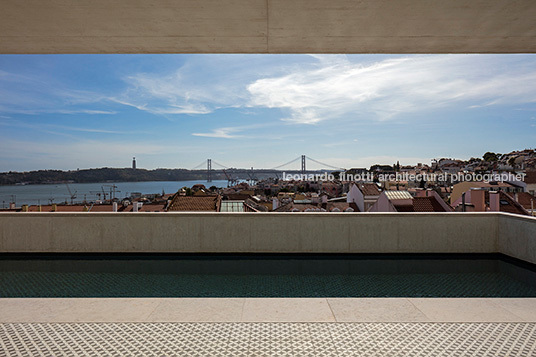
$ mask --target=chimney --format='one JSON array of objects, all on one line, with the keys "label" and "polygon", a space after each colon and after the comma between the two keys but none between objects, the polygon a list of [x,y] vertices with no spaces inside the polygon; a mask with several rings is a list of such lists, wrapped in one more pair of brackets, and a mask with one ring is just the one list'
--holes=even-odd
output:
[{"label": "chimney", "polygon": [[475,213],[476,212],[482,212],[486,211],[485,200],[485,191],[480,189],[471,189],[471,202],[474,206]]},{"label": "chimney", "polygon": [[272,210],[274,210],[278,208],[279,206],[279,201],[278,199],[274,197],[272,201]]},{"label": "chimney", "polygon": [[11,210],[16,209],[16,205],[15,202],[10,202],[9,205],[9,209]]},{"label": "chimney", "polygon": [[56,212],[57,210],[57,206],[58,205],[54,204],[52,206],[52,212]]},{"label": "chimney", "polygon": [[325,209],[327,209],[328,198],[327,195],[323,195],[321,198],[321,207]]},{"label": "chimney", "polygon": [[24,204],[23,206],[22,204],[22,212],[28,212],[28,205]]},{"label": "chimney", "polygon": [[500,210],[500,196],[499,192],[492,191],[491,193],[490,191],[490,211],[497,212],[501,211]]},{"label": "chimney", "polygon": [[113,207],[113,212],[117,212],[118,210],[118,206],[117,202],[114,201],[112,205]]},{"label": "chimney", "polygon": [[138,212],[138,207],[139,209],[138,202],[136,201],[134,202],[133,203],[133,212]]}]

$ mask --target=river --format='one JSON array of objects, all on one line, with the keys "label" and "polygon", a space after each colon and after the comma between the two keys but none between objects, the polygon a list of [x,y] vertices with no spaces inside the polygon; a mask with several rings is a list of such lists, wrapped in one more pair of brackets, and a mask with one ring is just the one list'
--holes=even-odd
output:
[{"label": "river", "polygon": [[34,205],[38,204],[61,203],[66,201],[71,203],[71,196],[69,189],[75,197],[73,202],[94,201],[98,199],[104,199],[103,190],[106,194],[106,198],[110,198],[110,193],[113,189],[112,185],[116,185],[115,194],[117,198],[129,197],[134,192],[139,192],[143,194],[160,194],[163,192],[167,194],[176,192],[183,187],[191,187],[196,184],[203,184],[208,188],[212,186],[221,187],[227,187],[227,180],[215,180],[211,182],[197,180],[195,181],[155,181],[143,182],[85,183],[51,184],[0,186],[0,203],[2,208],[7,208],[10,202],[15,201],[17,208],[24,204]]}]

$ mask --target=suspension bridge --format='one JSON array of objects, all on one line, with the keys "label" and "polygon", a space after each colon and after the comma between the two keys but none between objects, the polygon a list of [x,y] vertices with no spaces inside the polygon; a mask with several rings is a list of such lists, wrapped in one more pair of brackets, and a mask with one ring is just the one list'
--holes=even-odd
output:
[{"label": "suspension bridge", "polygon": [[[283,170],[291,174],[296,174],[296,173],[304,175],[311,173],[315,173],[321,170],[339,171],[343,171],[346,169],[318,161],[305,155],[301,155],[283,164],[267,169],[254,169],[252,166],[250,169],[234,168],[221,164],[212,159],[205,160],[190,170],[199,170],[206,171],[207,182],[211,182],[217,173],[222,173],[230,184],[233,184],[242,179],[256,181],[258,180],[257,175],[268,176],[274,176],[279,178],[281,173]],[[308,162],[318,167],[316,170],[307,169]]]}]

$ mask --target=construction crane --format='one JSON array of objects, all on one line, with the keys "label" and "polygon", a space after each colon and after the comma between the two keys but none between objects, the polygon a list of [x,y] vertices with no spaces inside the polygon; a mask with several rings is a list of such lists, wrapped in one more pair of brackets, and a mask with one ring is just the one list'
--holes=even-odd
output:
[{"label": "construction crane", "polygon": [[[105,195],[104,191],[104,187],[109,187],[110,189],[110,199],[114,200],[116,197],[116,192],[122,192],[115,189],[119,188],[117,186],[112,184],[113,185],[104,185],[101,187],[104,194]],[[106,200],[106,196],[103,197],[105,197],[104,199]]]},{"label": "construction crane", "polygon": [[253,167],[251,167],[251,171],[247,171],[247,176],[248,174],[249,179],[252,184],[258,181],[257,177],[256,177],[254,172]]},{"label": "construction crane", "polygon": [[97,198],[97,200],[100,200],[101,198],[102,192],[100,191],[90,191],[90,194],[95,194]]},{"label": "construction crane", "polygon": [[223,172],[227,179],[228,183],[228,187],[232,186],[237,183],[237,179],[235,179],[233,178],[231,173],[230,172],[228,173],[226,169],[222,169]]},{"label": "construction crane", "polygon": [[74,201],[74,200],[77,196],[76,197],[77,192],[75,189],[74,195],[72,192],[67,182],[64,184],[66,184],[70,197],[71,201],[71,205],[73,205]]}]

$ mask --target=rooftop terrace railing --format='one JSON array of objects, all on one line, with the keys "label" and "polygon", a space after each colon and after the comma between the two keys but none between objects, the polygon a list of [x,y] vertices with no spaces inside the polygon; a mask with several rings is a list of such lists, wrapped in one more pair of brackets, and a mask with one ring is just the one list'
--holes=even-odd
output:
[{"label": "rooftop terrace railing", "polygon": [[0,218],[0,252],[7,253],[185,253],[193,252],[202,253],[501,253],[536,264],[536,218],[503,213],[160,213],[1,213]]}]

